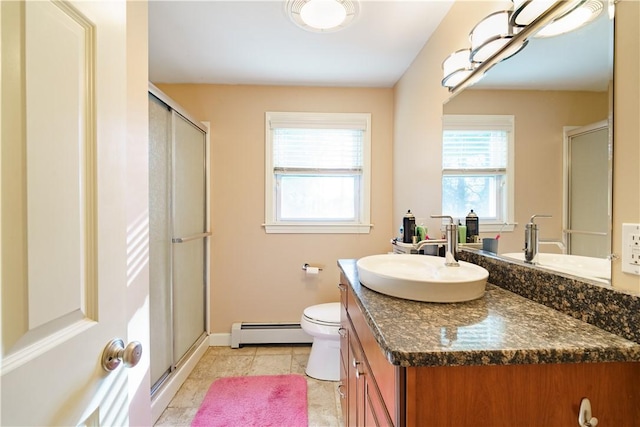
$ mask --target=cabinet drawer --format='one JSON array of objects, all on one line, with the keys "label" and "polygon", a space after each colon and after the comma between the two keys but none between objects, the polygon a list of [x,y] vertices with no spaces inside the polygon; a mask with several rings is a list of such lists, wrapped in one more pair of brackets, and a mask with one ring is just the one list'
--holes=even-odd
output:
[{"label": "cabinet drawer", "polygon": [[355,301],[354,297],[350,288],[347,290],[348,300],[348,313],[354,328],[354,331],[362,347],[366,359],[370,368],[370,375],[374,380],[390,416],[396,423],[399,418],[399,382],[400,368],[389,363],[375,339],[367,324],[363,314]]}]

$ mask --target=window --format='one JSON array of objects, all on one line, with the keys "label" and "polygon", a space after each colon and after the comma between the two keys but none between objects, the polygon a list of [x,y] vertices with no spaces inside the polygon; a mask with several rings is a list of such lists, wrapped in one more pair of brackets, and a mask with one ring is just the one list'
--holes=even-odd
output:
[{"label": "window", "polygon": [[350,113],[310,113],[266,112],[265,225],[267,233],[368,233],[370,229],[370,114]]},{"label": "window", "polygon": [[443,125],[443,165],[442,188],[442,212],[455,218],[464,219],[472,208],[479,217],[482,231],[496,231],[501,229],[505,223],[511,225],[504,230],[512,229],[513,215],[514,135],[514,117],[508,116],[445,115]]}]

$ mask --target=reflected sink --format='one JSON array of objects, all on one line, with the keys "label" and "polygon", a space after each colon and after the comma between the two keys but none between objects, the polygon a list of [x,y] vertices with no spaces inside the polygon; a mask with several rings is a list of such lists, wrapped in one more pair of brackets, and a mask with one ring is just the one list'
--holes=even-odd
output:
[{"label": "reflected sink", "polygon": [[[611,264],[609,260],[602,258],[589,257],[576,255],[543,253],[538,253],[538,261],[536,266],[545,268],[559,272],[603,282],[611,280]],[[524,253],[506,253],[501,256],[521,261],[524,261]]]},{"label": "reflected sink", "polygon": [[357,261],[357,266],[360,282],[366,287],[378,292],[395,297],[419,301],[448,303],[468,301],[483,297],[489,273],[487,270],[477,265],[461,261],[459,267],[451,267],[445,266],[445,258],[441,257],[425,255],[395,254],[384,254],[364,257]]}]

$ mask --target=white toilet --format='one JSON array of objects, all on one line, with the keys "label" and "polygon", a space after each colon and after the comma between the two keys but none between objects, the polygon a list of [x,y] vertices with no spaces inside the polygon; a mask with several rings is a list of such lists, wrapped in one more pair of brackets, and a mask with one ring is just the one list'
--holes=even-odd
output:
[{"label": "white toilet", "polygon": [[301,319],[301,327],[305,332],[313,337],[313,342],[306,369],[306,375],[320,380],[339,381],[340,377],[340,337],[338,331],[340,327],[340,302],[322,304],[311,306],[306,308]]}]

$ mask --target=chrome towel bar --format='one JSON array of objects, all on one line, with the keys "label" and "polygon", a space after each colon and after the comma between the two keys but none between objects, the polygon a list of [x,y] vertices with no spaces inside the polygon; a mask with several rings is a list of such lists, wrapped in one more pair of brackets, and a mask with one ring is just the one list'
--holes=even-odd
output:
[{"label": "chrome towel bar", "polygon": [[175,238],[172,239],[172,243],[182,243],[206,237],[211,236],[212,232],[203,232],[205,233],[201,233],[185,237],[181,237]]}]

